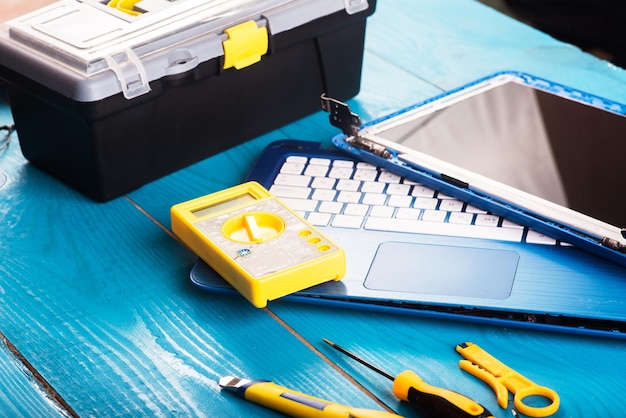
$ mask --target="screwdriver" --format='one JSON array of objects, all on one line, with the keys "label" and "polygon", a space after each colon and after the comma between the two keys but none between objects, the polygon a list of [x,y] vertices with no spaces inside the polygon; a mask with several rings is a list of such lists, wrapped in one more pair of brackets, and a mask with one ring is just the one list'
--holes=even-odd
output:
[{"label": "screwdriver", "polygon": [[434,417],[464,418],[469,417],[488,418],[493,416],[486,408],[469,398],[456,392],[430,385],[426,383],[411,370],[406,370],[395,377],[329,340],[321,339],[332,347],[385,377],[393,382],[393,393],[399,399],[414,405],[418,405],[425,411]]}]

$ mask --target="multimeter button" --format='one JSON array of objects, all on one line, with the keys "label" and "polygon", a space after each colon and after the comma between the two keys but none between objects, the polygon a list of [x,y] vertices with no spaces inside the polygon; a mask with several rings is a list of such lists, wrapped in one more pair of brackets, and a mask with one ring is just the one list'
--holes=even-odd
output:
[{"label": "multimeter button", "polygon": [[284,220],[279,216],[271,213],[259,212],[247,213],[234,216],[228,219],[223,225],[222,230],[225,237],[231,240],[244,243],[257,243],[271,240],[281,234],[285,227]]},{"label": "multimeter button", "polygon": [[322,244],[317,247],[317,250],[321,252],[326,252],[331,250],[333,248],[330,245],[326,244]]}]

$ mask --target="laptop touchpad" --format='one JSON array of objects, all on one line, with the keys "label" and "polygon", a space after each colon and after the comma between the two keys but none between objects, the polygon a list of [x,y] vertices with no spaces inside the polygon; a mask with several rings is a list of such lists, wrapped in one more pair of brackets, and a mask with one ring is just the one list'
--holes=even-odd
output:
[{"label": "laptop touchpad", "polygon": [[395,242],[384,242],[379,247],[364,284],[369,289],[448,296],[455,296],[490,299],[504,299],[510,296],[511,291],[519,259],[519,254],[513,251]]}]

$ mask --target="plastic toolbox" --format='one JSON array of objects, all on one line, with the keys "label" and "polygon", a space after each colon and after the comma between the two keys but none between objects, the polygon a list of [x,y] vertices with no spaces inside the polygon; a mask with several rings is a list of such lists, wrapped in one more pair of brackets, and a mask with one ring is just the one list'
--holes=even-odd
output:
[{"label": "plastic toolbox", "polygon": [[366,18],[374,12],[376,0],[62,0],[6,23],[0,29],[0,78],[5,79],[22,152],[29,162],[98,201],[106,201],[131,191],[150,181],[318,110],[321,93],[344,100],[357,94],[360,86]]}]

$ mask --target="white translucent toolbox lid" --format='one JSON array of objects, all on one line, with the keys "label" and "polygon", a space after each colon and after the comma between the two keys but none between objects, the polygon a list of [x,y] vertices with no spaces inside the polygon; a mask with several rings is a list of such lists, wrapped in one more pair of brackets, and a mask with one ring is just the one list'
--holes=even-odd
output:
[{"label": "white translucent toolbox lid", "polygon": [[201,63],[220,56],[224,56],[224,69],[232,67],[239,69],[258,62],[267,51],[269,32],[272,36],[341,10],[351,15],[369,8],[368,0],[62,0],[5,23],[0,29],[0,64],[72,99],[81,102],[92,102],[122,92],[128,100],[151,91],[149,82],[165,76],[187,72]]}]

